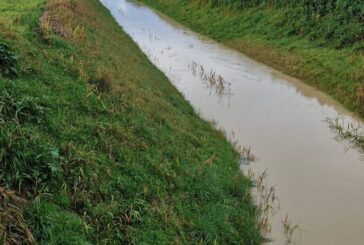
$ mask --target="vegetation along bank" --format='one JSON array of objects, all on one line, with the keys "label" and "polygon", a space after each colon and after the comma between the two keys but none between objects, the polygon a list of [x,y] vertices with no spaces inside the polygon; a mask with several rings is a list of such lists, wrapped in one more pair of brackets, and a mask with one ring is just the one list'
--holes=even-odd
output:
[{"label": "vegetation along bank", "polygon": [[223,133],[214,130],[210,124],[200,119],[181,95],[155,67],[113,20],[108,11],[96,0],[1,0],[0,6],[0,244],[168,244],[172,243],[231,244],[260,244],[261,236],[256,225],[259,214],[250,197],[250,182],[239,173],[239,155],[224,137]]}]

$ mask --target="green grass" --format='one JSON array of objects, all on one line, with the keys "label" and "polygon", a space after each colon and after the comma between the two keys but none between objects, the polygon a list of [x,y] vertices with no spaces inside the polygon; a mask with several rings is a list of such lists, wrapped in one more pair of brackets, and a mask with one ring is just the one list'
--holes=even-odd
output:
[{"label": "green grass", "polygon": [[[241,0],[225,1],[192,0],[188,1],[182,0],[139,0],[173,18],[197,32],[204,34],[218,41],[245,53],[258,60],[320,89],[333,97],[349,109],[364,117],[364,56],[363,52],[364,40],[362,36],[364,29],[361,17],[364,12],[364,4],[359,1],[355,1],[356,5],[346,9],[347,1],[339,1],[343,4],[336,8],[329,8],[325,5],[334,1],[303,1],[299,2],[287,1],[280,6],[279,1]],[[326,8],[318,8],[324,4]]]},{"label": "green grass", "polygon": [[262,239],[257,227],[258,212],[251,201],[249,181],[240,174],[238,164],[239,156],[221,132],[214,130],[210,124],[200,119],[182,96],[154,66],[114,21],[106,9],[96,0],[21,0],[17,1],[3,0],[0,4],[0,43],[6,46],[2,59],[12,57],[6,68],[17,73],[10,76],[1,71],[0,83],[0,242],[15,244],[35,243],[40,244],[161,244],[180,243],[259,244]]}]

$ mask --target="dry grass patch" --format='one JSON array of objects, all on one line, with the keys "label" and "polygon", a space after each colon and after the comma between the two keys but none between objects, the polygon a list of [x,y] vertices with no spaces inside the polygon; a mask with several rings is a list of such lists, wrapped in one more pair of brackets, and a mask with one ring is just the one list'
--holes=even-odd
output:
[{"label": "dry grass patch", "polygon": [[0,37],[1,37],[6,40],[16,40],[19,38],[16,32],[17,31],[12,30],[11,25],[12,27],[12,22],[4,18],[0,17]]},{"label": "dry grass patch", "polygon": [[79,3],[75,1],[69,0],[50,0],[46,5],[46,10],[40,19],[40,33],[44,39],[47,39],[47,36],[54,34],[71,41],[80,41],[84,38],[85,34],[84,27],[80,25],[76,25],[72,21],[76,19],[75,16],[77,13],[77,8],[79,7]]},{"label": "dry grass patch", "polygon": [[21,210],[21,207],[28,203],[24,199],[16,195],[16,193],[14,192],[0,187],[0,243],[5,245],[16,244],[34,244],[34,240],[32,235],[29,229],[24,221]]}]

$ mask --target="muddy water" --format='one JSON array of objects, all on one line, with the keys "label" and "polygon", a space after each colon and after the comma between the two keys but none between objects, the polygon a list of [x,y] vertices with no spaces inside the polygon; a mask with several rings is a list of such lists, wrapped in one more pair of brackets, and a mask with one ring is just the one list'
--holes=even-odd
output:
[{"label": "muddy water", "polygon": [[285,244],[286,238],[283,229],[283,221],[288,213],[292,225],[298,224],[301,230],[294,233],[293,244],[364,244],[364,159],[359,151],[336,139],[336,135],[324,119],[340,117],[347,122],[359,122],[343,108],[325,95],[293,78],[286,76],[241,54],[194,33],[142,6],[138,6],[124,0],[101,0],[110,11],[120,25],[134,40],[158,68],[164,72],[185,97],[204,118],[214,121],[242,146],[251,146],[253,152],[259,159],[249,166],[258,174],[267,169],[268,173],[267,182],[275,187],[280,203],[280,208],[272,219],[272,231],[269,236],[274,239],[273,244]]}]

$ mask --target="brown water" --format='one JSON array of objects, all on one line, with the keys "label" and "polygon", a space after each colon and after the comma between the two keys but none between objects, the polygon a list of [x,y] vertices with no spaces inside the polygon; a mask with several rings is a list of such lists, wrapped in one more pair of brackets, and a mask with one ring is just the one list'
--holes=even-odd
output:
[{"label": "brown water", "polygon": [[[164,72],[175,86],[182,92],[185,97],[204,118],[215,122],[243,146],[251,146],[254,154],[259,160],[249,166],[258,174],[267,169],[268,173],[267,182],[275,187],[280,203],[280,208],[272,220],[272,231],[269,236],[274,239],[273,244],[285,244],[286,238],[283,229],[283,221],[288,213],[292,224],[299,224],[301,231],[295,231],[293,244],[364,244],[364,157],[357,149],[351,148],[344,142],[337,141],[335,132],[330,129],[325,119],[340,117],[346,122],[360,123],[353,116],[326,95],[296,80],[257,62],[240,53],[194,33],[170,20],[160,16],[149,9],[123,0],[100,0],[110,11],[118,23],[134,40],[160,70]],[[201,64],[205,72],[201,72]]]}]

